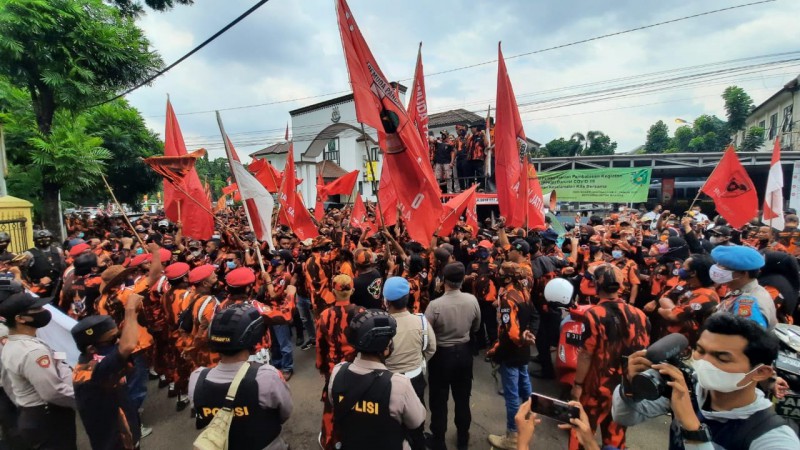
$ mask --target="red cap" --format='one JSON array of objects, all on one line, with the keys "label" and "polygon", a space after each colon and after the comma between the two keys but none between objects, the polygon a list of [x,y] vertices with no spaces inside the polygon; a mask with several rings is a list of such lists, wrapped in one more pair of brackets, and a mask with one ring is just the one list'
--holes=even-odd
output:
[{"label": "red cap", "polygon": [[226,284],[231,287],[241,287],[249,285],[255,283],[256,278],[254,272],[250,269],[245,267],[241,267],[233,270],[228,273],[225,278]]},{"label": "red cap", "polygon": [[492,243],[487,240],[482,240],[478,243],[478,247],[480,247],[491,250],[493,247]]},{"label": "red cap", "polygon": [[190,271],[190,266],[186,263],[181,262],[177,262],[169,265],[164,269],[164,273],[168,280],[174,280],[179,279],[187,275]]},{"label": "red cap", "polygon": [[141,253],[143,254],[136,255],[130,262],[128,266],[132,268],[137,267],[142,264],[146,262],[148,262],[152,260],[152,255],[148,253]]},{"label": "red cap", "polygon": [[206,264],[195,268],[190,271],[189,276],[189,284],[196,284],[206,279],[210,276],[215,272],[215,266],[208,264]]},{"label": "red cap", "polygon": [[159,248],[159,253],[162,264],[170,260],[172,256],[172,253],[168,250],[161,248],[160,250]]},{"label": "red cap", "polygon": [[81,243],[72,247],[69,252],[69,256],[74,257],[75,257],[86,251],[91,249],[90,245],[86,243]]}]

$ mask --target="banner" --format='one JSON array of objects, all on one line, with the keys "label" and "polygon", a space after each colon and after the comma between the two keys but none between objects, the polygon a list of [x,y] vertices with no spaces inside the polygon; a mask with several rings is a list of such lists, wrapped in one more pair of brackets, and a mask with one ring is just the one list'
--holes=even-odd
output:
[{"label": "banner", "polygon": [[650,185],[651,168],[611,168],[609,169],[570,170],[563,171],[539,172],[538,177],[543,192],[554,190],[558,193],[558,201],[566,201],[608,203],[631,203],[646,202]]},{"label": "banner", "polygon": [[800,161],[796,161],[793,166],[791,187],[789,203],[789,207],[796,210],[800,210]]}]

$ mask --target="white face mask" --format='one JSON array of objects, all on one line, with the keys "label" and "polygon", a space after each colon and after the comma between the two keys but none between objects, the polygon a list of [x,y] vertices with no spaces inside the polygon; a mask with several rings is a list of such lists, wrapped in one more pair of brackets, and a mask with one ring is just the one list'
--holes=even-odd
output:
[{"label": "white face mask", "polygon": [[737,391],[745,388],[754,382],[752,381],[740,387],[739,383],[750,374],[762,366],[758,366],[748,373],[732,373],[723,371],[711,363],[704,359],[693,359],[693,368],[697,376],[697,380],[701,387],[709,391],[713,391],[727,393]]},{"label": "white face mask", "polygon": [[721,243],[722,241],[720,237],[716,236],[713,236],[709,238],[709,242],[713,245],[717,245]]},{"label": "white face mask", "polygon": [[724,269],[715,264],[709,270],[709,274],[712,281],[717,284],[724,284],[728,283],[733,280],[733,272],[729,270]]}]

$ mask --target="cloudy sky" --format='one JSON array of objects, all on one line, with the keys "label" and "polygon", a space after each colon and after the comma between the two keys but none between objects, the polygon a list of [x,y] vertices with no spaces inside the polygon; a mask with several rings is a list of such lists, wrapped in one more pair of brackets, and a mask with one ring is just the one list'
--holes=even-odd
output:
[{"label": "cloudy sky", "polygon": [[[800,58],[799,1],[777,0],[525,56],[510,57],[594,37],[755,1],[751,0],[715,0],[671,2],[656,0],[540,0],[465,1],[461,0],[349,0],[350,7],[386,76],[397,81],[412,78],[418,43],[422,40],[429,109],[433,113],[461,107],[484,114],[488,104],[495,104],[497,41],[501,41],[527,135],[541,143],[579,131],[602,130],[619,143],[618,151],[628,151],[644,143],[648,127],[661,118],[674,130],[676,117],[690,120],[703,113],[725,116],[720,94],[730,83],[744,87],[758,104],[800,73],[800,60],[764,67],[743,67]],[[222,112],[226,129],[240,153],[249,153],[282,139],[290,110],[349,93],[349,84],[338,31],[333,0],[272,0],[204,49],[153,83],[127,96],[153,130],[163,134],[166,94],[170,95],[190,150],[203,146],[210,150],[212,158],[223,155],[213,110],[233,108]],[[255,0],[195,0],[195,5],[179,7],[167,13],[149,12],[139,20],[154,47],[169,64],[255,4]],[[454,71],[449,70],[482,63],[486,64]]]}]

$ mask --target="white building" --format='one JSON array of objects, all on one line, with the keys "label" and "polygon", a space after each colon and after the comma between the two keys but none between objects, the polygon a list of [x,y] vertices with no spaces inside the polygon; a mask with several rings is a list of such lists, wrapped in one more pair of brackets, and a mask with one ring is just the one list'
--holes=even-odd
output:
[{"label": "white building", "polygon": [[759,151],[772,151],[775,138],[780,136],[782,151],[800,151],[800,121],[794,117],[794,110],[800,111],[800,75],[789,82],[781,89],[755,108],[748,117],[743,131],[737,133],[732,137],[735,144],[740,144],[746,135],[747,130],[754,126],[762,127],[765,131],[765,142]]}]

